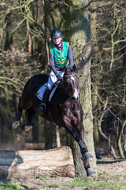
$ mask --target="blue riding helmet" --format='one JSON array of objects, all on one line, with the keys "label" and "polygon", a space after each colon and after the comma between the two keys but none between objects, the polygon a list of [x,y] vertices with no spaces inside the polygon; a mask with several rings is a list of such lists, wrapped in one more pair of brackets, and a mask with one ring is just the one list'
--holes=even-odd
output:
[{"label": "blue riding helmet", "polygon": [[62,37],[62,31],[60,29],[56,28],[52,30],[51,34],[51,38],[58,38]]}]

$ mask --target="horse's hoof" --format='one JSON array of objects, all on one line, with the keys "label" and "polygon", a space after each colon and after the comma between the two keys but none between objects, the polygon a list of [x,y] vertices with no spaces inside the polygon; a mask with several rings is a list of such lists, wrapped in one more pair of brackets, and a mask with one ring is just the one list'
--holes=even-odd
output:
[{"label": "horse's hoof", "polygon": [[25,125],[24,127],[24,131],[26,131],[26,132],[32,129],[33,127],[33,125]]},{"label": "horse's hoof", "polygon": [[87,171],[87,176],[90,177],[95,177],[95,173],[93,169],[92,168],[88,168]]},{"label": "horse's hoof", "polygon": [[20,125],[20,121],[14,121],[12,124],[12,128],[15,129]]}]

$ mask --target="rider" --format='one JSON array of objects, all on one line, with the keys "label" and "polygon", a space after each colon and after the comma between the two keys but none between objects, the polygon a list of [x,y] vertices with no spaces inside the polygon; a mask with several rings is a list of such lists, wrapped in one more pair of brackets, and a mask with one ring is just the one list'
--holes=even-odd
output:
[{"label": "rider", "polygon": [[68,69],[70,71],[73,66],[73,56],[71,47],[68,42],[66,42],[62,41],[62,32],[60,29],[56,28],[52,30],[51,34],[51,38],[53,43],[48,47],[50,47],[49,54],[49,58],[50,66],[52,71],[50,73],[48,81],[48,86],[45,90],[42,100],[42,102],[39,106],[37,110],[38,111],[42,113],[44,113],[46,109],[46,105],[48,98],[50,92],[52,88],[54,83],[58,80],[61,80],[62,82],[64,73],[63,70],[63,69],[65,65]]}]

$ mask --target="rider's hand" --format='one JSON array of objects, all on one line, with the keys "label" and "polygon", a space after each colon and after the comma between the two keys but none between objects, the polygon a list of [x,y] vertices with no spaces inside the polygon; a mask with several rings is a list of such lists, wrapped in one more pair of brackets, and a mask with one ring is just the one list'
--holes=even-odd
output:
[{"label": "rider's hand", "polygon": [[59,81],[63,81],[63,77],[62,77],[59,75],[57,75],[57,77]]},{"label": "rider's hand", "polygon": [[70,66],[68,65],[66,66],[65,67],[67,71],[68,72],[72,71],[71,70]]},{"label": "rider's hand", "polygon": [[69,67],[67,67],[67,71],[70,72],[71,70],[71,68]]}]

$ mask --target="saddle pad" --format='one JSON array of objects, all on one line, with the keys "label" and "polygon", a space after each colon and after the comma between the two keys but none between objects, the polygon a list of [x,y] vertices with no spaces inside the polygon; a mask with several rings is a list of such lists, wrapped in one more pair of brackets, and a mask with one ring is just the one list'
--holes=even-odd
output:
[{"label": "saddle pad", "polygon": [[56,85],[55,85],[51,92],[49,96],[49,102],[50,102],[58,86]]}]

